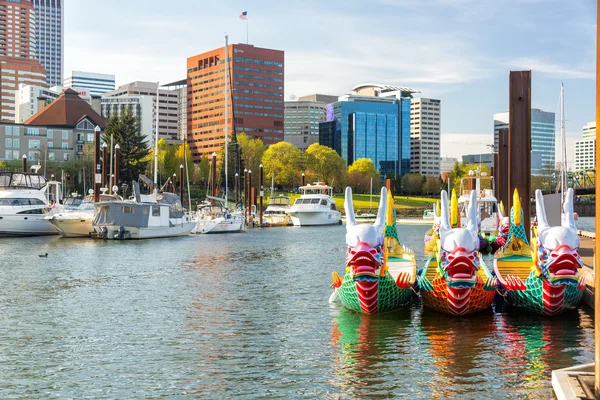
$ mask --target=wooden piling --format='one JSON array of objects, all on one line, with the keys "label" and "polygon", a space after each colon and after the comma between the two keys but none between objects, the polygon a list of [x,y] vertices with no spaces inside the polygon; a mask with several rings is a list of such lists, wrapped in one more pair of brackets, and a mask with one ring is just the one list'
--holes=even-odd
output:
[{"label": "wooden piling", "polygon": [[[216,177],[216,152],[212,152],[211,165],[211,190],[212,196],[217,196]],[[213,199],[211,204],[215,205],[215,201]]]},{"label": "wooden piling", "polygon": [[306,174],[302,173],[301,184],[301,186],[305,186],[305,175]]},{"label": "wooden piling", "polygon": [[260,197],[259,203],[259,207],[258,211],[259,217],[259,226],[262,227],[263,225],[263,198],[264,194],[263,181],[263,166],[261,163],[259,166],[259,199]]},{"label": "wooden piling", "polygon": [[509,106],[508,163],[508,176],[509,198],[516,188],[519,193],[523,210],[523,221],[526,237],[530,238],[531,190],[531,71],[511,71],[509,87]]},{"label": "wooden piling", "polygon": [[114,170],[113,182],[113,186],[117,186],[118,188],[119,182],[119,175],[120,155],[120,145],[116,144],[114,148],[115,153],[114,156],[114,165],[113,172]]},{"label": "wooden piling", "polygon": [[100,147],[101,131],[99,126],[96,126],[94,130],[94,144],[95,148],[94,155],[94,163],[95,167],[94,169],[95,173],[94,178],[94,202],[99,202],[100,198],[100,186],[102,179],[100,152]]},{"label": "wooden piling", "polygon": [[23,153],[22,160],[22,172],[25,173],[27,172],[27,156],[24,154]]},{"label": "wooden piling", "polygon": [[108,147],[106,143],[103,143],[102,146],[101,150],[102,158],[102,169],[101,184],[101,188],[103,188],[107,187],[107,178],[106,180],[108,169],[108,165],[107,167],[108,159],[108,150],[107,152]]},{"label": "wooden piling", "polygon": [[248,220],[250,220],[252,216],[252,206],[254,203],[254,189],[252,186],[252,171],[248,169],[248,199],[249,197],[248,206]]}]

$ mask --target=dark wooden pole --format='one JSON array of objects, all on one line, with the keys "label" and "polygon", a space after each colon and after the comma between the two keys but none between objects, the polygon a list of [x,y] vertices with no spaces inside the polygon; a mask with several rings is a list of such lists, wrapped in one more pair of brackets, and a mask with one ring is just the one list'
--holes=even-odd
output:
[{"label": "dark wooden pole", "polygon": [[108,147],[106,143],[103,143],[102,146],[101,150],[102,158],[102,171],[101,184],[101,188],[103,188],[107,187],[107,178],[106,180],[108,169],[109,169],[107,164],[108,162],[108,153],[107,149]]},{"label": "dark wooden pole", "polygon": [[502,201],[506,214],[510,215],[510,206],[509,202],[511,198],[509,195],[508,176],[509,172],[508,157],[508,129],[500,129],[498,135],[498,161],[499,169],[498,167],[497,197],[498,201]]},{"label": "dark wooden pole", "polygon": [[530,238],[531,190],[531,71],[511,71],[509,89],[509,110],[508,159],[509,171],[508,175],[509,197],[508,202],[512,205],[510,197],[516,188],[518,190],[523,210],[523,223],[527,237]]},{"label": "dark wooden pole", "polygon": [[180,176],[179,180],[180,184],[179,189],[179,194],[182,206],[183,208],[184,204],[184,198],[183,194],[184,190],[184,166],[182,163],[180,166]]},{"label": "dark wooden pole", "polygon": [[248,169],[248,195],[249,199],[248,206],[248,219],[249,221],[252,216],[252,210],[251,206],[253,205],[253,198],[252,177],[252,171]]},{"label": "dark wooden pole", "polygon": [[302,173],[302,179],[301,184],[302,182],[301,186],[305,186],[305,175],[306,174]]},{"label": "dark wooden pole", "polygon": [[499,170],[499,155],[496,151],[493,155],[493,163],[492,174],[493,178],[494,186],[492,189],[494,190],[494,194],[497,198],[498,200],[499,196],[498,186],[499,180],[498,172]]},{"label": "dark wooden pole", "polygon": [[25,173],[27,172],[27,156],[24,154],[23,153],[22,160],[22,172]]},{"label": "dark wooden pole", "polygon": [[243,193],[243,201],[244,217],[247,221],[247,219],[248,196],[247,188],[248,186],[247,182],[248,174],[248,170],[244,168],[244,172]]},{"label": "dark wooden pole", "polygon": [[172,193],[177,193],[177,176],[174,172],[173,174],[172,179]]},{"label": "dark wooden pole", "polygon": [[94,202],[98,202],[100,199],[100,185],[102,181],[101,163],[100,152],[100,143],[101,129],[97,125],[94,131],[94,144],[95,148],[94,155],[94,169],[95,173],[94,178]]},{"label": "dark wooden pole", "polygon": [[[211,185],[212,191],[211,189],[212,196],[216,196],[217,194],[216,179],[216,152],[213,152],[211,162]],[[214,206],[215,202],[213,199],[212,203]]]},{"label": "dark wooden pole", "polygon": [[236,207],[239,203],[239,174],[235,172],[234,194],[234,199]]},{"label": "dark wooden pole", "polygon": [[114,169],[113,167],[114,175],[113,186],[117,186],[118,188],[119,182],[119,175],[120,155],[120,145],[116,144],[114,148],[115,152],[114,157]]},{"label": "dark wooden pole", "polygon": [[259,166],[259,199],[260,197],[259,204],[259,211],[258,209],[259,217],[259,226],[262,227],[263,225],[263,198],[264,194],[263,181],[263,166],[261,163]]}]

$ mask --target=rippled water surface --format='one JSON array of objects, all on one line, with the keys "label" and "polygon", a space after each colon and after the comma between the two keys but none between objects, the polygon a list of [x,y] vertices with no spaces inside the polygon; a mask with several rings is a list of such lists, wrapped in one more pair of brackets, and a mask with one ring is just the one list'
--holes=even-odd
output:
[{"label": "rippled water surface", "polygon": [[[464,318],[447,317],[423,308],[419,303],[399,312],[367,317],[328,304],[332,269],[342,273],[345,248],[344,226],[318,228],[279,228],[255,230],[245,234],[195,236],[177,239],[119,242],[50,238],[0,239],[0,398],[147,398],[156,397],[243,398],[267,396],[277,398],[551,398],[551,370],[593,361],[593,320],[587,308],[554,319],[511,312],[503,314],[486,313]],[[401,239],[421,254],[426,226],[402,226]],[[48,258],[37,257],[47,252]]]}]

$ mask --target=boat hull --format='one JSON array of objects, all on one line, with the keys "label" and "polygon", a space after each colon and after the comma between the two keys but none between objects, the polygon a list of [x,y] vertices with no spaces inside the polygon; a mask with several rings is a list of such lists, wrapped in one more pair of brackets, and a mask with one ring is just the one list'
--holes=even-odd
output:
[{"label": "boat hull", "polygon": [[[183,236],[189,235],[192,230],[195,226],[195,222],[187,222],[168,227],[143,227],[145,228],[123,226],[123,234],[121,238],[121,226],[113,225],[94,226],[95,232],[101,237],[108,240],[139,239],[146,239],[172,237]],[[107,229],[105,232],[103,228]]]},{"label": "boat hull", "polygon": [[200,222],[196,224],[193,233],[204,234],[227,233],[234,233],[242,231],[244,222],[243,219],[231,218],[232,219],[218,218],[213,220],[212,220],[201,223]]},{"label": "boat hull", "polygon": [[29,214],[9,215],[5,214],[0,216],[0,236],[6,237],[17,236],[34,236],[55,235],[59,233],[52,224],[45,220],[45,214]]},{"label": "boat hull", "polygon": [[93,217],[94,216],[85,218],[83,217],[79,218],[59,219],[55,217],[48,220],[52,224],[62,237],[70,238],[81,237],[91,237],[94,233],[94,229],[92,225]]},{"label": "boat hull", "polygon": [[264,224],[268,226],[288,226],[291,224],[291,220],[289,216],[287,215],[269,215],[267,216],[263,216]]},{"label": "boat hull", "polygon": [[324,211],[297,211],[291,214],[290,215],[292,222],[294,226],[311,226],[332,225],[336,225],[340,224],[341,219],[341,215],[339,212],[331,210]]}]

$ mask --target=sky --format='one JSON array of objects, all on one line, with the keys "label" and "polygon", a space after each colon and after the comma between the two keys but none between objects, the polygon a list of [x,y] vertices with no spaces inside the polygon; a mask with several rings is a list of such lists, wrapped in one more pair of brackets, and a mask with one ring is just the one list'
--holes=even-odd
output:
[{"label": "sky", "polygon": [[[508,110],[508,79],[510,70],[532,70],[532,107],[558,113],[561,81],[565,86],[565,107],[568,161],[571,168],[574,157],[574,141],[582,137],[582,126],[595,119],[595,62],[596,0],[306,0],[293,2],[289,0],[220,1],[192,0],[65,0],[65,74],[72,70],[116,74],[117,85],[139,80],[166,83],[186,78],[186,58],[224,45],[224,35],[228,34],[230,43],[246,43],[247,37],[251,45],[285,51],[285,98],[315,93],[346,95],[353,86],[363,83],[376,83],[413,87],[424,97],[440,99],[442,103],[441,154],[452,157],[489,151],[485,145],[493,143],[493,114]],[[248,11],[248,23],[238,18],[242,11]]]}]

